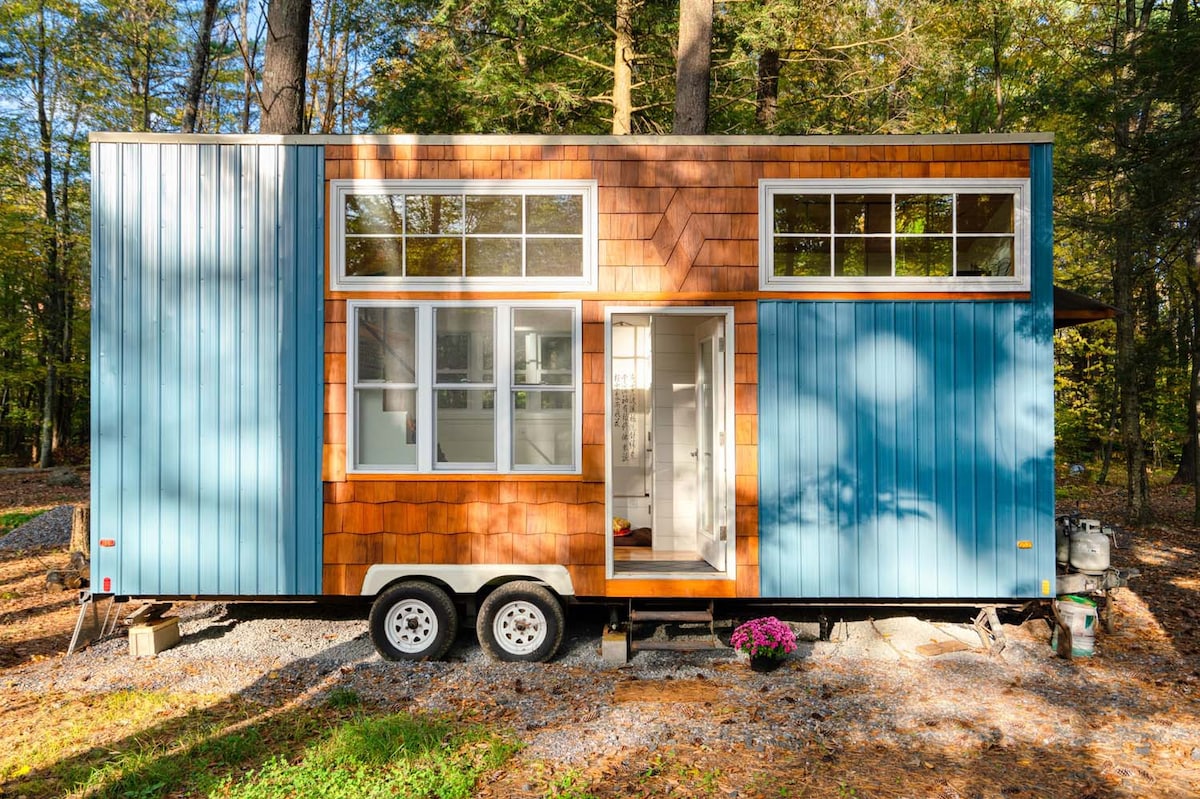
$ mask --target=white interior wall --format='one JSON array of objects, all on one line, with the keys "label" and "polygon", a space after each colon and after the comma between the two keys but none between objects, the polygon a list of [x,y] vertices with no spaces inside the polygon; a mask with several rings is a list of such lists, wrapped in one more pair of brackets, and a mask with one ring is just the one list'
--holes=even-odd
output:
[{"label": "white interior wall", "polygon": [[689,315],[664,315],[655,317],[652,336],[654,477],[655,514],[653,528],[655,549],[695,550],[697,514],[697,460],[692,454],[697,448],[695,380],[695,329],[705,318]]},{"label": "white interior wall", "polygon": [[629,519],[634,528],[653,527],[649,479],[648,422],[650,415],[650,317],[641,315],[622,315],[613,326],[611,344],[613,414],[611,435],[612,453],[612,515]]}]

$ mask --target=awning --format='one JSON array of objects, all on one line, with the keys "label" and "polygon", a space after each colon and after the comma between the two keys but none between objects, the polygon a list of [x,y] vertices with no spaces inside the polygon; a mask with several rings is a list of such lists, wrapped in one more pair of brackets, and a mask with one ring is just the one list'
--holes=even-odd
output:
[{"label": "awning", "polygon": [[1053,286],[1053,308],[1055,329],[1113,318],[1123,312],[1116,308],[1076,292]]}]

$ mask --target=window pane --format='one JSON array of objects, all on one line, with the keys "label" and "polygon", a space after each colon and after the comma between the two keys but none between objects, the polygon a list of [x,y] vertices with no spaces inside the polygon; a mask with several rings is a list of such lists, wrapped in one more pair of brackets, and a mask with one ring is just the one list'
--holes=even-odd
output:
[{"label": "window pane", "polygon": [[441,237],[419,238],[409,237],[407,242],[406,275],[412,277],[460,277],[462,273],[462,240],[458,238]]},{"label": "window pane", "polygon": [[870,277],[891,276],[892,272],[891,249],[891,238],[837,237],[835,244],[835,260],[834,264],[836,276]]},{"label": "window pane", "polygon": [[438,384],[455,383],[491,384],[494,380],[494,359],[493,355],[494,337],[494,310],[490,308],[436,308],[435,313],[436,339],[435,379]]},{"label": "window pane", "polygon": [[787,277],[830,276],[831,247],[829,238],[805,237],[776,237],[774,241],[774,275]]},{"label": "window pane", "polygon": [[521,239],[497,238],[467,238],[466,243],[466,273],[468,277],[521,277]]},{"label": "window pane", "polygon": [[513,314],[513,383],[517,385],[573,385],[573,348],[572,344],[573,312],[567,309],[514,309]]},{"label": "window pane", "polygon": [[414,467],[417,462],[416,450],[418,425],[416,389],[360,389],[355,392],[357,405],[356,422],[356,465],[361,466],[397,466]]},{"label": "window pane", "polygon": [[582,239],[550,239],[527,239],[526,244],[526,277],[578,277],[583,275],[583,246]]},{"label": "window pane", "polygon": [[466,208],[465,229],[466,233],[493,234],[521,234],[521,196],[503,196],[467,195],[465,200]]},{"label": "window pane", "polygon": [[491,464],[495,462],[495,425],[494,392],[490,390],[474,389],[459,390],[437,390],[436,395],[436,460],[440,463],[480,463]]},{"label": "window pane", "polygon": [[349,238],[345,240],[346,275],[362,277],[375,276],[402,276],[402,263],[403,243],[401,238]]},{"label": "window pane", "polygon": [[357,341],[357,382],[415,383],[416,379],[416,312],[414,308],[372,308],[358,308]]},{"label": "window pane", "polygon": [[1012,276],[1014,272],[1013,240],[1008,237],[976,237],[964,236],[957,239],[958,276]]},{"label": "window pane", "polygon": [[577,194],[563,195],[526,195],[526,232],[534,234],[581,234],[583,229],[582,220],[582,196]]},{"label": "window pane", "polygon": [[834,206],[835,233],[891,233],[891,195],[835,195]]},{"label": "window pane", "polygon": [[402,230],[402,213],[403,203],[401,195],[353,195],[345,197],[345,232],[350,234],[373,233],[389,233],[400,234]]},{"label": "window pane", "polygon": [[1014,196],[1010,194],[958,194],[957,199],[958,204],[957,215],[957,232],[962,233],[1006,233],[1013,232]]},{"label": "window pane", "polygon": [[514,393],[513,426],[513,466],[550,466],[569,467],[573,465],[575,448],[572,406],[573,392],[522,391]]},{"label": "window pane", "polygon": [[462,195],[406,195],[406,232],[410,234],[456,234],[462,232]]},{"label": "window pane", "polygon": [[947,237],[916,237],[914,238],[897,238],[896,243],[896,276],[949,276],[953,274],[951,239]]},{"label": "window pane", "polygon": [[902,234],[915,234],[952,233],[953,195],[897,195],[896,200],[896,232]]},{"label": "window pane", "polygon": [[830,233],[830,195],[775,195],[774,200],[774,230],[778,233]]}]

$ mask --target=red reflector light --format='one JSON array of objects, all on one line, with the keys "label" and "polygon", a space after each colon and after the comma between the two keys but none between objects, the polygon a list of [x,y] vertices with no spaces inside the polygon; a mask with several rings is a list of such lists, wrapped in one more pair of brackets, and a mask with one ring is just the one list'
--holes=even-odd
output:
[{"label": "red reflector light", "polygon": [[107,548],[115,546],[115,539],[99,539],[99,546]]},{"label": "red reflector light", "polygon": [[111,588],[112,584],[111,577],[104,577],[102,581],[102,590],[105,592],[109,592],[113,589]]}]

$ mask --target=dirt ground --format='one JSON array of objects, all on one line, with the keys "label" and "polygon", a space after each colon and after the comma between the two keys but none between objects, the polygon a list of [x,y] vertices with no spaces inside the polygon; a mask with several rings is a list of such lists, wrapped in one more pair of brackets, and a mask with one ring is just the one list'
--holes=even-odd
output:
[{"label": "dirt ground", "polygon": [[[626,677],[596,679],[564,667],[561,678],[572,685],[595,685],[596,696],[574,695],[570,701],[593,709],[558,729],[525,730],[531,748],[477,790],[480,797],[740,796],[892,797],[1113,799],[1120,797],[1186,799],[1200,795],[1200,531],[1191,522],[1191,491],[1161,485],[1154,489],[1158,523],[1121,532],[1114,565],[1140,569],[1142,575],[1115,596],[1116,634],[1103,636],[1095,658],[1022,673],[1018,663],[975,672],[948,658],[901,664],[839,662],[790,664],[774,682],[746,681],[737,663],[721,664],[703,679],[631,686]],[[77,613],[72,592],[46,592],[44,573],[65,559],[63,552],[0,553],[0,687],[8,670],[63,657]],[[0,511],[84,500],[87,488],[51,489],[39,473],[0,474]],[[563,773],[535,758],[538,737],[559,734],[584,739],[614,733],[617,742]],[[528,676],[511,686],[454,687],[463,702],[478,701],[477,718],[521,724],[500,702],[506,691],[534,691]],[[15,695],[0,716],[4,728],[41,724],[47,707]],[[1102,487],[1077,504],[1085,516],[1119,519],[1120,492]],[[656,744],[632,733],[639,724],[670,730],[719,729],[720,737],[681,736]],[[1041,646],[1039,621],[1005,628],[1013,639]],[[789,739],[760,735],[786,726],[806,731]],[[349,674],[356,679],[383,679],[381,671]],[[1064,724],[1078,733],[1064,744]]]},{"label": "dirt ground", "polygon": [[[63,654],[66,650],[78,611],[74,592],[46,592],[45,577],[49,570],[66,566],[65,552],[44,551],[20,556],[5,552],[0,557],[0,668]],[[46,471],[30,469],[0,469],[0,514],[44,510],[61,505],[89,502],[88,472],[86,468],[71,469],[79,476],[79,485],[54,485],[54,475],[62,470]]]}]

